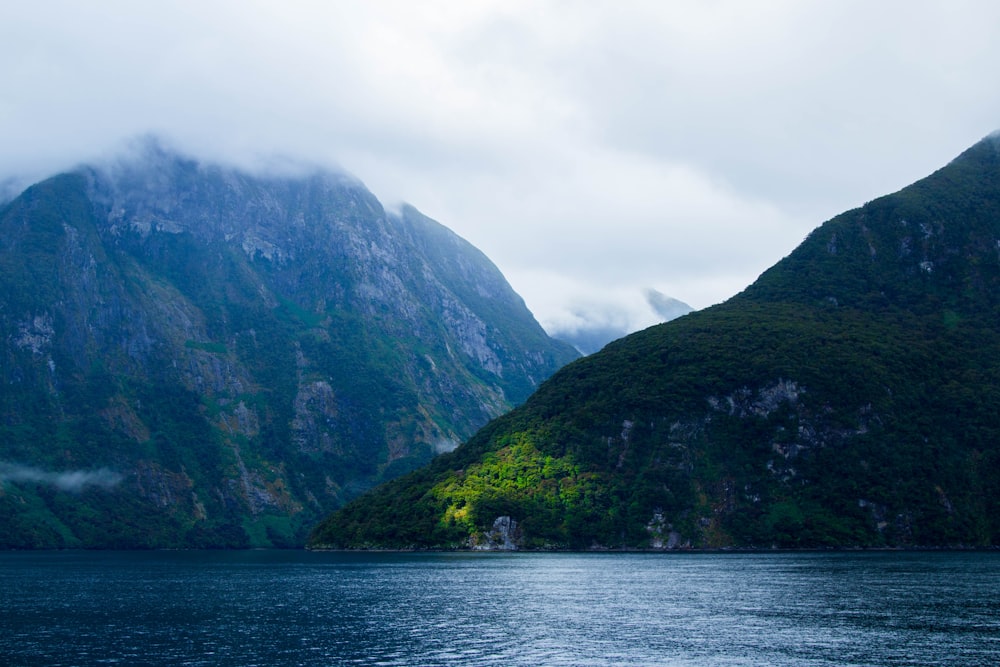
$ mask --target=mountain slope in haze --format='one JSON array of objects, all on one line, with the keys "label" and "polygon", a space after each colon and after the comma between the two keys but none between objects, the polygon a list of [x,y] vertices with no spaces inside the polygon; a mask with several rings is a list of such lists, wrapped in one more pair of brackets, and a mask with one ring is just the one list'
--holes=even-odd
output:
[{"label": "mountain slope in haze", "polygon": [[1000,224],[1000,135],[982,140],[932,176],[826,222],[745,291],[725,303],[631,335],[559,371],[520,408],[490,423],[457,450],[352,502],[317,527],[311,539],[312,547],[479,548],[672,548],[903,546],[995,546],[1000,544]]},{"label": "mountain slope in haze", "polygon": [[150,143],[139,156],[99,167],[86,167],[42,181],[0,208],[0,332],[4,340],[0,381],[0,547],[157,547],[294,545],[318,519],[371,485],[418,467],[524,399],[557,368],[578,355],[569,346],[549,339],[494,265],[479,250],[409,206],[389,214],[361,184],[345,176],[320,172],[294,177],[265,177],[196,162]]},{"label": "mountain slope in haze", "polygon": [[617,307],[605,305],[582,308],[574,313],[577,321],[572,324],[564,323],[549,327],[548,331],[553,337],[571,344],[582,354],[591,354],[599,350],[612,341],[625,336],[649,325],[650,322],[666,322],[686,314],[694,310],[688,304],[663,294],[655,289],[650,288],[643,291],[643,305],[648,313],[649,320],[645,314],[639,315],[623,305]]}]

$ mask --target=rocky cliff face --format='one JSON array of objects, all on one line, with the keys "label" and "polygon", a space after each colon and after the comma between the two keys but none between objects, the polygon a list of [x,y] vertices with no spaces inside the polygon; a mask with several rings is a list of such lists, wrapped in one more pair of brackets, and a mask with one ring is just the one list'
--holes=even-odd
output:
[{"label": "rocky cliff face", "polygon": [[9,546],[233,546],[298,544],[311,521],[367,487],[418,466],[454,446],[489,420],[524,400],[539,382],[576,355],[570,348],[547,337],[496,268],[478,250],[411,207],[389,214],[361,184],[340,174],[316,173],[301,177],[262,177],[193,161],[150,145],[141,157],[61,175],[30,188],[0,210],[0,331],[4,339],[0,415],[0,461],[52,474],[105,469],[121,476],[117,484],[69,494],[43,482],[0,477],[0,541]]}]

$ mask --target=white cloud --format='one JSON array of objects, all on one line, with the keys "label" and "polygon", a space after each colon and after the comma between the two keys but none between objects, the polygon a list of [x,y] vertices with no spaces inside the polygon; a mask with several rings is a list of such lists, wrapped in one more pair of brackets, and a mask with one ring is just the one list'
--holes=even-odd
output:
[{"label": "white cloud", "polygon": [[157,131],[197,156],[251,164],[282,154],[307,162],[341,166],[359,176],[387,204],[405,200],[472,241],[497,263],[543,323],[567,317],[581,299],[604,299],[607,313],[650,286],[702,308],[740,291],[826,218],[926,175],[1000,125],[1000,90],[992,84],[1000,57],[1000,4],[985,1],[911,2],[700,1],[588,3],[516,0],[474,2],[253,2],[181,0],[169,3],[35,1],[6,7],[0,27],[0,56],[5,64],[0,95],[0,183],[12,176],[37,176],[107,152],[128,137]]}]

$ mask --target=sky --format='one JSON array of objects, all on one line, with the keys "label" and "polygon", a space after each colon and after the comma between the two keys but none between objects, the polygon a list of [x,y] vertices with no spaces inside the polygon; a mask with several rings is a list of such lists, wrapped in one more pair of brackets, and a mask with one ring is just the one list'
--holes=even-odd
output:
[{"label": "sky", "polygon": [[550,334],[596,324],[635,330],[657,321],[643,294],[651,288],[701,309],[735,295],[790,251],[814,228],[834,215],[918,181],[1000,126],[1000,4],[992,0],[814,1],[804,0],[480,0],[282,0],[174,0],[167,2],[34,0],[6,4],[0,15],[0,179],[37,179],[113,153],[138,136],[153,134],[197,158],[256,169],[284,159],[346,170],[358,178],[390,209],[406,201],[461,235],[491,257]]}]

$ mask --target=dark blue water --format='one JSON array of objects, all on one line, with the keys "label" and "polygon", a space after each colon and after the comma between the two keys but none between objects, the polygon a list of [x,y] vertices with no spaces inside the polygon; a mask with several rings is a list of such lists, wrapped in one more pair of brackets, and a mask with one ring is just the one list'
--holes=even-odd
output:
[{"label": "dark blue water", "polygon": [[255,551],[251,552],[0,553],[0,665],[162,664],[167,665],[814,665],[1000,665],[1000,553],[563,554],[349,554]]}]

